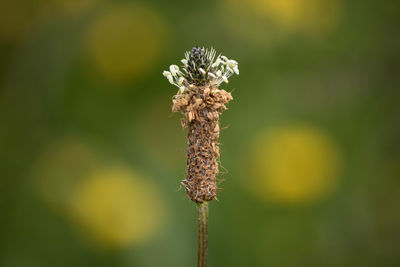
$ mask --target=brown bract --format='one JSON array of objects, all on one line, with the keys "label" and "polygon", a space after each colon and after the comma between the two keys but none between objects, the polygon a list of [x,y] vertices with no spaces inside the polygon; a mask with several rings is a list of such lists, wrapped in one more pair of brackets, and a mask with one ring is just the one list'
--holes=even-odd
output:
[{"label": "brown bract", "polygon": [[225,104],[233,99],[230,93],[216,88],[202,87],[197,87],[185,90],[185,94],[177,95],[173,100],[172,112],[180,112],[186,116],[182,121],[182,127],[188,127],[187,169],[187,177],[182,182],[186,190],[188,197],[197,203],[212,200],[216,198],[217,185],[216,178],[218,171],[219,145],[218,140],[220,131],[219,122],[219,116],[226,108]]}]

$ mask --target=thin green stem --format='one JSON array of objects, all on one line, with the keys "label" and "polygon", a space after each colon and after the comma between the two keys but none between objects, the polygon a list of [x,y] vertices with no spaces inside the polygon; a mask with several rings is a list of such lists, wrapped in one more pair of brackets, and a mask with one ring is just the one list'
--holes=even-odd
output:
[{"label": "thin green stem", "polygon": [[207,265],[207,249],[208,227],[208,202],[205,202],[198,204],[198,267],[206,267]]}]

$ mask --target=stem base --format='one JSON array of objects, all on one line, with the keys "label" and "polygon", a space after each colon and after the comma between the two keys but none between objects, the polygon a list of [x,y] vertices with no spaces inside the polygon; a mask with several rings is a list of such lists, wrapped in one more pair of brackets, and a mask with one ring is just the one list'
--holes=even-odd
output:
[{"label": "stem base", "polygon": [[207,250],[208,228],[208,202],[205,202],[198,204],[198,267],[206,267],[207,265]]}]

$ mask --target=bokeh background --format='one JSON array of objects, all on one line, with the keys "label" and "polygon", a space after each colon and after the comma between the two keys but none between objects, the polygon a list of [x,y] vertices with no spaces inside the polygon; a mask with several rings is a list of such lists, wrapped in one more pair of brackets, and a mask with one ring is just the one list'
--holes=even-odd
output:
[{"label": "bokeh background", "polygon": [[206,1],[2,0],[0,7],[0,267],[137,266],[195,266],[197,241],[196,209],[178,186],[185,175],[185,132],[179,124],[180,114],[171,114],[171,99],[176,91],[161,74],[171,64],[178,64],[185,51],[196,45],[214,48],[239,62],[240,76],[233,77],[222,88],[232,92],[234,99],[222,117],[221,160],[224,169],[222,190],[210,206],[209,245],[209,266],[400,266],[400,145],[399,67],[400,53],[400,1],[346,0],[230,0]]}]

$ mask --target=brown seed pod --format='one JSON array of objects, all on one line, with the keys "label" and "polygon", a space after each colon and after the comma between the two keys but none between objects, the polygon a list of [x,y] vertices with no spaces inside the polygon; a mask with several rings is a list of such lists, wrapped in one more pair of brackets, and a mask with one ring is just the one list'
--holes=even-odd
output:
[{"label": "brown seed pod", "polygon": [[200,203],[211,200],[216,198],[217,186],[217,176],[219,172],[218,163],[219,153],[218,140],[220,131],[219,122],[219,117],[228,102],[232,99],[232,95],[224,90],[217,90],[213,88],[198,86],[190,90],[186,90],[184,94],[173,99],[173,109],[174,113],[178,111],[184,114],[187,120],[183,119],[181,123],[183,127],[188,127],[187,169],[187,177],[182,182],[186,190],[187,195],[195,202]]}]

